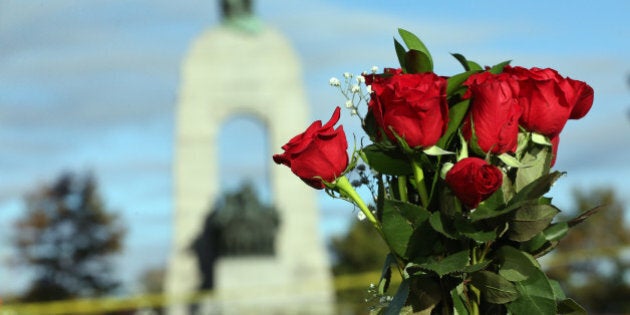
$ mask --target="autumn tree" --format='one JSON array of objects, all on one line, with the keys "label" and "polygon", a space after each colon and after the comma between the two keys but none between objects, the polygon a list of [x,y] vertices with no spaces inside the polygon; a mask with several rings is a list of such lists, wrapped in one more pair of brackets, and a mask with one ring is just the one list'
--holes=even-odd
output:
[{"label": "autumn tree", "polygon": [[91,174],[81,176],[71,173],[64,173],[54,182],[44,185],[25,196],[25,214],[17,220],[13,242],[16,248],[18,262],[25,267],[32,268],[35,274],[34,278],[23,298],[26,301],[35,301],[65,299],[82,296],[97,296],[113,291],[119,284],[112,276],[113,272],[111,259],[113,255],[121,250],[124,229],[118,216],[114,213],[107,210],[99,193],[96,180]]},{"label": "autumn tree", "polygon": [[571,229],[566,237],[562,239],[554,254],[547,263],[550,277],[559,280],[568,295],[589,310],[589,314],[630,314],[630,285],[629,281],[630,259],[622,254],[624,250],[630,249],[630,231],[627,227],[627,221],[624,217],[625,208],[612,189],[597,189],[590,191],[575,190],[574,195],[574,200],[580,214],[601,205],[600,210],[585,221]]}]

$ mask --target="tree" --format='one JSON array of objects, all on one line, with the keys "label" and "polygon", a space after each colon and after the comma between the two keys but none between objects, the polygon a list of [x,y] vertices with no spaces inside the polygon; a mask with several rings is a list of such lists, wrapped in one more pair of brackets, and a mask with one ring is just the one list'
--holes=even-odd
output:
[{"label": "tree", "polygon": [[[340,237],[336,237],[332,239],[331,247],[334,253],[335,263],[333,266],[333,273],[337,276],[347,274],[358,274],[364,272],[376,271],[379,272],[382,268],[385,258],[388,253],[388,247],[378,233],[369,222],[356,220],[352,225],[346,234]],[[342,290],[337,292],[337,301],[342,313],[349,314],[368,314],[370,305],[374,303],[372,294],[367,290],[369,283],[363,283],[358,288]],[[374,277],[372,281],[377,282],[379,277]]]},{"label": "tree", "polygon": [[571,229],[566,237],[562,239],[553,256],[550,257],[548,273],[550,277],[560,281],[568,295],[589,310],[589,313],[624,314],[630,314],[630,284],[627,277],[630,269],[630,260],[621,253],[630,247],[630,231],[626,226],[624,218],[624,206],[619,200],[612,189],[598,189],[589,192],[576,190],[573,195],[578,211],[583,212],[598,206],[604,206],[599,212],[590,217],[584,222]]},{"label": "tree", "polygon": [[164,289],[164,280],[166,271],[164,267],[154,267],[144,271],[140,276],[139,282],[143,289],[143,293],[155,294],[162,293]]},{"label": "tree", "polygon": [[17,230],[13,242],[17,250],[17,261],[35,270],[35,277],[22,299],[26,301],[35,301],[52,300],[101,295],[113,291],[119,284],[112,276],[111,256],[121,250],[123,237],[125,232],[117,215],[106,210],[97,188],[97,182],[91,174],[81,176],[71,173],[63,173],[54,183],[44,185],[25,196],[26,209],[23,216],[16,221]]}]

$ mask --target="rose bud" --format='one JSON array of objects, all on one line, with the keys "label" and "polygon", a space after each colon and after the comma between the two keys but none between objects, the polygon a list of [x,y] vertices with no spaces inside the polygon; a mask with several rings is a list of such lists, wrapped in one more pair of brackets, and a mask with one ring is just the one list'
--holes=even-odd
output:
[{"label": "rose bud", "polygon": [[332,182],[344,172],[348,165],[347,142],[345,133],[341,125],[336,129],[333,128],[340,118],[340,108],[337,106],[330,120],[323,126],[320,120],[314,122],[309,126],[305,132],[294,137],[286,144],[282,148],[285,153],[272,155],[274,162],[278,164],[283,164],[289,167],[291,171],[303,180],[307,184],[317,189],[323,189],[325,184],[321,181]]},{"label": "rose bud", "polygon": [[466,140],[470,141],[475,136],[477,146],[485,153],[501,154],[515,151],[518,144],[519,118],[523,110],[518,102],[518,83],[507,74],[493,74],[489,72],[483,72],[470,76],[464,85],[469,86],[464,98],[471,98],[471,103],[469,113],[463,124],[462,131]]},{"label": "rose bud", "polygon": [[563,77],[555,70],[549,69],[514,67],[506,66],[504,72],[509,74],[518,80],[520,89],[519,96],[519,102],[524,109],[523,114],[520,119],[520,124],[527,130],[539,133],[551,138],[560,134],[568,119],[578,119],[586,115],[592,106],[594,95],[593,88],[584,82]]},{"label": "rose bud", "polygon": [[502,184],[503,176],[501,171],[496,166],[489,164],[484,160],[476,157],[469,157],[461,160],[455,164],[448,172],[445,179],[447,185],[465,206],[472,209],[477,207],[479,203],[487,198],[500,188]]},{"label": "rose bud", "polygon": [[399,69],[386,69],[384,74],[378,75],[369,75],[365,77],[367,84],[371,86],[372,94],[368,106],[369,110],[374,116],[376,123],[391,141],[397,142],[395,134],[404,139],[409,146],[427,148],[436,144],[446,130],[448,121],[448,106],[446,98],[446,92],[447,80],[432,73],[405,74]]}]

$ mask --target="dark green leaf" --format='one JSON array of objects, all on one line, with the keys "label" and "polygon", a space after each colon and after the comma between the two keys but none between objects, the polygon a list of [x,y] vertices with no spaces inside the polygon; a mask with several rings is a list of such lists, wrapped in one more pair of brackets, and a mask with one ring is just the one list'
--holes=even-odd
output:
[{"label": "dark green leaf", "polygon": [[510,60],[508,60],[495,65],[491,67],[491,68],[489,71],[490,73],[497,74],[501,73],[506,65],[510,65],[508,64],[512,61]]},{"label": "dark green leaf", "polygon": [[[428,219],[431,213],[417,205],[396,200],[386,199],[383,204],[383,212],[382,223],[383,231],[386,241],[396,253],[403,258],[407,258],[411,255],[416,255],[419,248],[423,250],[430,250],[425,242],[432,242],[434,238],[429,234],[434,233],[427,223],[423,225]],[[410,238],[415,239],[413,248],[408,248]]]},{"label": "dark green leaf", "polygon": [[484,243],[496,239],[498,233],[494,230],[483,229],[483,227],[477,223],[471,222],[464,218],[458,218],[454,220],[454,225],[458,233],[463,235],[480,243]]},{"label": "dark green leaf", "polygon": [[491,262],[492,264],[492,260],[484,260],[483,262],[472,265],[467,266],[463,268],[463,272],[466,273],[470,273],[477,272],[477,271],[485,269]]},{"label": "dark green leaf", "polygon": [[427,210],[418,205],[391,199],[386,199],[384,202],[384,206],[388,211],[392,212],[394,211],[400,214],[414,226],[417,226],[423,222],[427,221],[432,214]]},{"label": "dark green leaf", "polygon": [[426,276],[417,276],[412,278],[410,293],[408,302],[412,305],[414,310],[420,314],[429,314],[432,309],[442,300],[442,291],[443,287],[438,282],[438,280],[433,277],[424,275]]},{"label": "dark green leaf", "polygon": [[421,264],[414,264],[413,267],[434,272],[441,277],[447,274],[457,272],[463,272],[463,269],[468,265],[469,259],[469,253],[467,249],[463,251],[457,252],[446,256],[446,257],[438,261],[432,261]]},{"label": "dark green leaf", "polygon": [[467,99],[456,104],[449,109],[449,120],[446,131],[440,139],[436,145],[442,148],[445,148],[459,127],[461,123],[465,117],[470,105],[470,101],[471,100]]},{"label": "dark green leaf", "polygon": [[439,242],[439,234],[434,231],[427,220],[421,224],[416,226],[410,238],[414,241],[409,243],[407,250],[406,255],[411,261],[424,258],[434,252],[434,248],[441,246],[442,242]]},{"label": "dark green leaf", "polygon": [[547,314],[552,315],[557,313],[556,303],[552,287],[543,271],[537,268],[536,272],[532,272],[527,280],[515,283],[516,288],[519,294],[519,298],[511,302],[506,305],[509,311],[515,315],[523,314],[527,315],[532,314]]},{"label": "dark green leaf", "polygon": [[373,142],[376,139],[378,131],[378,127],[377,125],[372,111],[368,111],[363,121],[362,127],[363,129]]},{"label": "dark green leaf", "polygon": [[420,73],[431,72],[432,70],[430,58],[424,53],[420,51],[414,49],[410,49],[405,55],[405,59],[406,73]]},{"label": "dark green leaf", "polygon": [[577,303],[573,300],[569,298],[570,299],[565,299],[561,301],[557,304],[558,310],[558,314],[577,315],[587,315],[587,311]]},{"label": "dark green leaf", "polygon": [[380,294],[384,294],[387,290],[389,286],[391,279],[391,266],[392,264],[396,264],[396,259],[392,253],[389,253],[386,257],[382,270],[381,277],[379,283],[379,292]]},{"label": "dark green leaf", "polygon": [[427,48],[424,44],[417,36],[410,32],[406,30],[399,28],[398,31],[401,37],[405,43],[408,49],[412,49],[417,50],[423,53],[428,57],[429,61],[429,67],[431,72],[433,68],[433,61],[430,53]]},{"label": "dark green leaf", "polygon": [[394,150],[385,149],[377,145],[372,144],[366,147],[361,150],[362,157],[365,161],[364,162],[369,165],[372,169],[378,172],[389,175],[408,175],[413,174],[413,171],[407,157],[400,151],[393,149]]},{"label": "dark green leaf", "polygon": [[535,259],[528,254],[510,246],[502,246],[497,252],[497,258],[500,265],[499,274],[508,280],[514,282],[527,280],[530,276],[538,271],[539,266],[535,263]]},{"label": "dark green leaf", "polygon": [[465,71],[467,72],[460,73],[450,77],[447,80],[447,91],[446,89],[447,96],[451,96],[455,90],[459,88],[471,75],[478,72],[479,71]]},{"label": "dark green leaf", "polygon": [[515,285],[496,273],[493,273],[489,271],[480,271],[472,274],[471,279],[473,285],[481,291],[483,299],[490,303],[497,304],[504,304],[515,300],[520,296],[516,289]]},{"label": "dark green leaf", "polygon": [[448,226],[450,220],[445,221],[441,213],[442,212],[434,212],[429,219],[430,224],[433,229],[438,232],[450,239],[457,239],[456,232],[452,230],[452,227]]},{"label": "dark green leaf", "polygon": [[501,203],[494,202],[492,198],[496,194],[502,194],[502,190],[498,190],[489,198],[491,201],[486,202],[487,200],[479,204],[479,205],[473,213],[471,213],[470,217],[473,222],[479,221],[480,220],[492,218],[506,214],[516,210],[522,206],[526,202],[523,202],[506,206],[497,206]]},{"label": "dark green leaf", "polygon": [[387,201],[384,206],[383,212],[382,225],[383,231],[386,241],[394,251],[397,254],[401,257],[406,257],[407,247],[411,236],[413,232],[413,229],[409,221],[401,215],[394,207],[388,206]]},{"label": "dark green leaf", "polygon": [[406,51],[404,47],[395,39],[394,38],[395,49],[399,63],[400,63],[401,69],[403,69],[403,71],[406,71],[405,58]]},{"label": "dark green leaf", "polygon": [[522,242],[529,240],[547,228],[555,216],[560,211],[552,205],[533,205],[529,204],[521,207],[515,212],[510,222],[509,237],[512,240]]},{"label": "dark green leaf", "polygon": [[405,304],[407,300],[409,294],[410,286],[410,279],[404,279],[399,286],[397,291],[389,305],[385,310],[384,315],[398,315]]},{"label": "dark green leaf", "polygon": [[480,66],[480,65],[475,62],[468,60],[462,55],[458,53],[453,53],[452,56],[454,56],[462,65],[466,71],[479,71],[484,69]]},{"label": "dark green leaf", "polygon": [[469,71],[471,70],[468,63],[467,59],[461,54],[457,53],[452,53],[451,55],[458,60],[463,67],[464,67],[465,71]]}]

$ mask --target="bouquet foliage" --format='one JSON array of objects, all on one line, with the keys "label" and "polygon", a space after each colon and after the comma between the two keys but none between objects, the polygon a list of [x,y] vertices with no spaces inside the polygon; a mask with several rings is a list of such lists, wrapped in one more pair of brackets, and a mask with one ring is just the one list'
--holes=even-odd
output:
[{"label": "bouquet foliage", "polygon": [[[570,228],[592,214],[595,209],[567,222],[554,220],[560,211],[545,194],[564,173],[553,169],[561,131],[569,119],[578,119],[587,114],[593,104],[593,89],[584,82],[561,76],[556,70],[513,66],[507,61],[485,68],[459,54],[452,54],[463,65],[463,72],[447,77],[434,74],[432,56],[419,38],[407,31],[398,29],[404,45],[394,40],[400,68],[385,68],[381,74],[375,69],[357,76],[346,73],[343,80],[331,79],[330,84],[340,89],[352,114],[360,119],[366,135],[350,156],[343,126],[334,127],[340,118],[340,107],[335,109],[331,119],[325,124],[318,120],[282,147],[285,152],[272,156],[275,162],[287,166],[308,185],[352,202],[380,234],[389,247],[381,278],[374,289],[380,296],[387,297],[392,270],[400,272],[403,279],[396,292],[372,310],[379,314],[580,314],[585,312],[577,303],[565,296],[558,282],[548,278],[536,259],[553,250]],[[366,186],[373,196],[369,207],[356,191],[359,186]],[[360,179],[351,181],[345,175],[353,170]]]}]

